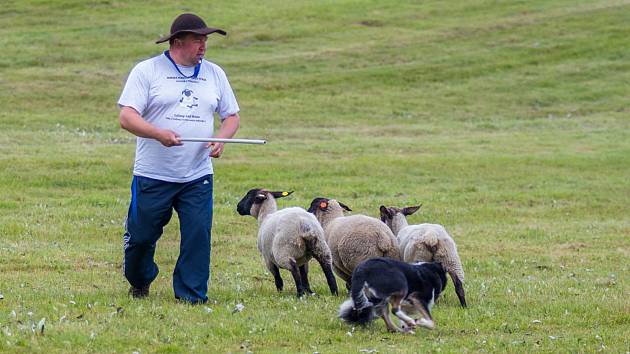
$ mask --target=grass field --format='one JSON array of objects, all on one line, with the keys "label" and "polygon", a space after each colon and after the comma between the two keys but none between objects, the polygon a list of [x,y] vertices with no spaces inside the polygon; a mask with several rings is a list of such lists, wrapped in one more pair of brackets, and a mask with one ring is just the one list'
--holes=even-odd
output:
[{"label": "grass field", "polygon": [[[23,1],[7,0],[0,7],[0,253],[0,352],[281,353],[540,352],[630,352],[630,90],[630,1],[347,1],[189,1],[183,6],[170,1]],[[228,146],[223,157],[215,161],[215,214],[209,304],[196,307],[174,301],[170,276],[179,250],[178,222],[175,217],[159,241],[156,260],[161,270],[148,300],[130,300],[122,270],[122,224],[128,208],[135,139],[119,128],[116,102],[128,71],[137,62],[167,49],[152,42],[167,31],[174,16],[191,10],[229,33],[228,38],[210,36],[207,58],[225,68],[241,106],[242,127],[237,137],[269,139],[267,147]],[[425,204],[409,221],[442,223],[456,239],[466,272],[467,310],[460,309],[451,284],[433,312],[438,328],[409,335],[387,334],[382,320],[367,328],[352,328],[338,321],[335,314],[346,293],[330,297],[321,270],[312,266],[312,283],[319,296],[296,300],[289,272],[283,272],[286,290],[278,294],[256,248],[256,221],[236,214],[236,203],[248,189],[256,187],[296,191],[279,206],[307,206],[314,196],[338,198],[359,213],[377,216],[380,204],[400,206]],[[43,336],[36,326],[45,318]],[[237,304],[245,305],[241,312],[232,312]]]}]

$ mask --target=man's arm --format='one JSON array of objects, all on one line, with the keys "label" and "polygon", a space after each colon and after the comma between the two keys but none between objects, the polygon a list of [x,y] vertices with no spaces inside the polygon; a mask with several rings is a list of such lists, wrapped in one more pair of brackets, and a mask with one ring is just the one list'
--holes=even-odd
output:
[{"label": "man's arm", "polygon": [[120,120],[120,127],[139,137],[148,138],[158,140],[163,145],[167,147],[182,145],[178,134],[170,130],[158,128],[147,122],[141,116],[133,107],[123,106],[120,112],[119,120]]},{"label": "man's arm", "polygon": [[[232,138],[236,133],[239,127],[240,123],[240,117],[237,112],[225,118],[221,124],[219,131],[214,137],[217,138]],[[220,143],[212,142],[207,145],[208,148],[213,147],[210,153],[210,157],[217,158],[223,153],[224,143]]]}]

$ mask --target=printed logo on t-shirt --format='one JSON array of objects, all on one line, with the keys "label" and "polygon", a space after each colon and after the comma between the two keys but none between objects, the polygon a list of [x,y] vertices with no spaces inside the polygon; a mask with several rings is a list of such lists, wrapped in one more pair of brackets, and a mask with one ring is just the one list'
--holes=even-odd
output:
[{"label": "printed logo on t-shirt", "polygon": [[185,107],[191,109],[194,107],[198,107],[197,101],[198,99],[197,97],[193,96],[193,91],[189,89],[184,89],[181,94],[181,99],[180,97],[179,103],[181,107]]}]

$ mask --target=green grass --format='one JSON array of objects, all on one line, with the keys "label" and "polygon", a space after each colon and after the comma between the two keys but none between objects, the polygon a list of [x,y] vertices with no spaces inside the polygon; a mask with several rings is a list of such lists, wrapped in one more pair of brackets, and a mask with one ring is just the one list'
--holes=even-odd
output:
[{"label": "green grass", "polygon": [[[318,1],[188,1],[185,6],[168,1],[18,1],[8,0],[0,8],[0,123],[0,331],[0,352],[241,352],[358,353],[376,349],[379,353],[434,352],[561,352],[630,351],[630,213],[630,126],[628,98],[630,75],[630,4],[626,1]],[[118,126],[116,102],[127,73],[134,64],[165,49],[152,42],[167,31],[173,18],[181,11],[193,11],[230,33],[227,38],[211,37],[207,57],[226,69],[243,111],[239,137],[267,138],[267,147],[228,146],[223,157],[215,162],[215,215],[209,304],[191,307],[174,301],[170,277],[178,252],[178,225],[175,217],[159,242],[156,260],[161,269],[148,300],[134,301],[126,296],[127,284],[122,274],[122,223],[127,211],[135,140]],[[460,309],[451,286],[433,312],[438,328],[409,335],[387,334],[382,320],[367,328],[351,328],[336,319],[337,308],[347,295],[329,296],[321,270],[313,266],[312,283],[320,296],[297,300],[289,273],[283,272],[287,289],[278,295],[256,249],[256,220],[238,216],[234,209],[241,196],[253,186],[296,191],[279,206],[307,206],[315,196],[335,197],[361,213],[376,216],[380,204],[401,206],[424,203],[422,210],[409,221],[443,223],[456,239],[465,268],[469,310]],[[45,334],[34,334],[30,326],[46,318]],[[245,306],[242,312],[231,313],[238,302]]]}]

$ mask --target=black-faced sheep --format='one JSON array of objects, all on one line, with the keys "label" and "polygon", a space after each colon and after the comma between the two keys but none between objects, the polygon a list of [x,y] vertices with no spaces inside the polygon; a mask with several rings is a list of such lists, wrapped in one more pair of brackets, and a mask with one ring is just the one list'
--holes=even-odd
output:
[{"label": "black-faced sheep", "polygon": [[280,275],[279,267],[290,271],[295,281],[298,297],[302,296],[304,292],[313,293],[310,287],[308,279],[308,262],[311,258],[315,258],[321,266],[327,280],[331,293],[337,295],[338,291],[336,281],[332,269],[332,263],[330,251],[325,241],[323,229],[315,217],[301,208],[294,207],[277,210],[277,205],[275,199],[287,196],[293,192],[273,192],[262,189],[251,189],[238,204],[237,210],[240,215],[250,215],[257,218],[259,226],[257,245],[268,269],[274,277],[277,290],[281,291],[283,287],[283,281]]},{"label": "black-faced sheep", "polygon": [[400,260],[400,255],[396,238],[390,229],[377,219],[363,215],[343,216],[343,210],[352,211],[349,207],[333,199],[321,198],[314,198],[308,210],[316,216],[324,229],[326,240],[331,251],[334,272],[346,282],[346,288],[350,290],[352,273],[359,263],[371,258],[380,257],[386,257]]},{"label": "black-faced sheep", "polygon": [[442,225],[425,223],[416,225],[409,225],[405,217],[416,212],[422,206],[416,206],[401,208],[380,206],[381,219],[397,236],[401,254],[403,261],[411,263],[420,261],[427,262],[435,261],[440,262],[449,274],[453,281],[458,298],[462,307],[466,307],[465,293],[463,285],[464,279],[464,273],[462,265],[455,242]]}]

